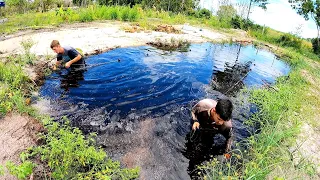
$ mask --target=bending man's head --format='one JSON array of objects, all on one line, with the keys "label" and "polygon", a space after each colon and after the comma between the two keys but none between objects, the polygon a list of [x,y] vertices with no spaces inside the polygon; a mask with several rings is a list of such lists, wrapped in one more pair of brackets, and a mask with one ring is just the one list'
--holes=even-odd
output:
[{"label": "bending man's head", "polygon": [[225,121],[229,121],[231,119],[232,115],[233,107],[232,102],[228,99],[219,99],[215,108],[213,108],[211,115],[211,119],[218,125],[222,125]]},{"label": "bending man's head", "polygon": [[54,40],[52,41],[50,46],[52,50],[56,53],[63,53],[64,51],[62,47],[61,48],[60,44],[58,40]]}]

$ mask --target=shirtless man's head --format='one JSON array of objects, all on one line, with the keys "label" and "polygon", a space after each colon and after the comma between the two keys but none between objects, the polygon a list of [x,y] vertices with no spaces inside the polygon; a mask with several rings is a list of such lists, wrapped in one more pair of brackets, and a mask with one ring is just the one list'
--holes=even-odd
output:
[{"label": "shirtless man's head", "polygon": [[216,107],[211,109],[210,116],[211,120],[215,122],[218,125],[222,125],[225,121],[229,121],[231,119],[233,108],[232,102],[228,99],[221,99],[219,100],[218,101]]}]

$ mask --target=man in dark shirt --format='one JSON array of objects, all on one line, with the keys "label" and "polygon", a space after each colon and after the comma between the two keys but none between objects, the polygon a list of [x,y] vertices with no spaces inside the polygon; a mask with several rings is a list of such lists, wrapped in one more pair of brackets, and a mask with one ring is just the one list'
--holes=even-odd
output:
[{"label": "man in dark shirt", "polygon": [[55,40],[53,40],[50,46],[52,50],[56,53],[57,53],[57,61],[54,67],[54,70],[57,68],[55,67],[61,64],[61,60],[64,60],[65,64],[66,69],[67,68],[71,67],[72,68],[81,68],[85,66],[84,60],[82,56],[78,51],[73,48],[69,46],[61,47],[59,41]]},{"label": "man in dark shirt", "polygon": [[232,141],[232,127],[231,118],[233,107],[233,106],[230,100],[226,99],[221,99],[217,101],[210,99],[204,99],[200,101],[192,108],[192,117],[193,121],[192,130],[195,130],[200,128],[213,130],[214,134],[221,133],[226,139],[227,140],[226,147],[226,152],[230,151],[230,149]]}]

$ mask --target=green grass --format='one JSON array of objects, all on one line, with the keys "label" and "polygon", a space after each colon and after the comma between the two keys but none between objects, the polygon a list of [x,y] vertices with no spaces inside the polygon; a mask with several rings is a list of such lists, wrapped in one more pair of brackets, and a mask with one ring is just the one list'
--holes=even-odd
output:
[{"label": "green grass", "polygon": [[90,22],[96,20],[113,20],[132,21],[136,21],[139,17],[138,7],[132,8],[125,6],[121,6],[113,7],[92,5],[87,8],[80,8],[76,10],[60,8],[59,10],[42,13],[38,12],[33,12],[11,16],[8,17],[8,21],[6,23],[0,24],[0,33],[7,33],[7,34],[16,32],[20,30],[29,29],[33,29],[49,27],[56,26],[66,23],[83,22]]},{"label": "green grass", "polygon": [[41,136],[45,143],[28,151],[25,155],[29,159],[36,157],[40,157],[41,161],[47,163],[51,171],[51,177],[55,179],[122,179],[126,180],[138,178],[138,168],[132,169],[124,169],[120,167],[120,163],[110,160],[107,156],[104,150],[100,148],[96,148],[95,145],[94,134],[86,138],[78,128],[72,128],[67,120],[61,124],[54,122],[49,118],[44,118],[43,121],[45,127],[48,132]]}]

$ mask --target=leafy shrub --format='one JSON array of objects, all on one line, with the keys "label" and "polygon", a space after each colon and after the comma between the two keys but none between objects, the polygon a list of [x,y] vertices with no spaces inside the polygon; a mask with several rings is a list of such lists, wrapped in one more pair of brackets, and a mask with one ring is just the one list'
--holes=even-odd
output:
[{"label": "leafy shrub", "polygon": [[236,15],[235,17],[232,17],[231,22],[230,22],[233,28],[238,29],[242,29],[243,27],[243,20],[240,16]]},{"label": "leafy shrub", "polygon": [[45,140],[45,144],[34,148],[30,156],[35,155],[40,155],[42,161],[48,162],[48,165],[52,172],[52,177],[55,179],[133,179],[138,177],[138,169],[120,169],[120,163],[107,158],[106,153],[101,149],[94,146],[95,142],[92,135],[87,139],[78,128],[72,128],[67,121],[61,124],[52,121],[48,119],[44,121],[45,127],[49,132],[41,137]]},{"label": "leafy shrub", "polygon": [[212,15],[211,11],[207,9],[199,9],[201,10],[193,11],[195,10],[190,10],[188,13],[188,14],[197,18],[205,18],[209,19]]},{"label": "leafy shrub", "polygon": [[124,21],[128,21],[129,20],[130,8],[126,7],[122,9],[120,13],[121,15],[121,20]]},{"label": "leafy shrub", "polygon": [[220,22],[228,22],[228,23],[230,22],[232,18],[236,16],[236,12],[235,8],[231,5],[222,5],[221,7],[220,5],[218,12],[217,10],[217,15]]},{"label": "leafy shrub", "polygon": [[94,20],[93,18],[93,14],[91,13],[89,9],[84,10],[80,11],[79,16],[79,20],[82,22],[89,22]]},{"label": "leafy shrub", "polygon": [[320,55],[320,48],[318,43],[318,39],[316,38],[314,38],[311,40],[312,44],[313,52],[316,54]]},{"label": "leafy shrub", "polygon": [[130,8],[129,17],[129,21],[133,22],[131,21],[137,21],[139,12],[138,13],[138,9],[135,7],[131,9]]},{"label": "leafy shrub", "polygon": [[115,7],[114,7],[110,9],[110,18],[113,20],[117,20],[119,16],[119,12],[117,8]]},{"label": "leafy shrub", "polygon": [[25,179],[32,173],[33,169],[35,166],[36,165],[29,161],[26,161],[19,165],[15,165],[14,163],[10,162],[9,162],[6,164],[7,168],[11,174],[15,176],[19,179]]},{"label": "leafy shrub", "polygon": [[300,49],[302,44],[302,39],[299,38],[293,35],[287,33],[282,35],[281,35],[279,39],[278,38],[278,43],[284,46],[298,48],[296,49]]}]

